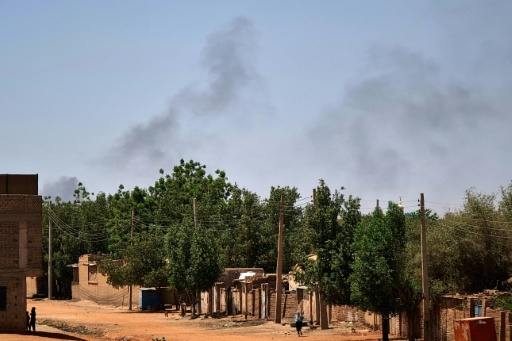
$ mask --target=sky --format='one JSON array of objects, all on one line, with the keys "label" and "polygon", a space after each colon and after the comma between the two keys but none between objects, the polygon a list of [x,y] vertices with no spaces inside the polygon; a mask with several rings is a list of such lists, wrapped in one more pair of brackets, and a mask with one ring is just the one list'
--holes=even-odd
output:
[{"label": "sky", "polygon": [[162,170],[169,174],[180,159],[197,161],[207,166],[207,171],[225,170],[229,181],[267,198],[271,187],[297,187],[304,198],[309,196],[322,178],[333,191],[344,187],[343,194],[361,197],[363,210],[370,211],[376,203],[402,200],[407,210],[415,210],[421,192],[425,195],[426,207],[439,212],[455,211],[462,206],[466,189],[496,195],[511,182],[512,150],[512,20],[512,1],[305,1],[301,0],[165,1],[50,1],[0,1],[0,173],[39,174],[39,194],[70,200],[79,180],[91,192],[114,193],[121,183],[127,189],[152,186]]}]

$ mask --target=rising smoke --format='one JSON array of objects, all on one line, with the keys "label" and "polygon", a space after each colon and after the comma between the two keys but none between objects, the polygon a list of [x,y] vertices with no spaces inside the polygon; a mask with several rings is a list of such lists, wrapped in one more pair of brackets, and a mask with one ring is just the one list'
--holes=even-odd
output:
[{"label": "rising smoke", "polygon": [[[326,110],[308,130],[312,152],[317,162],[326,162],[325,171],[344,173],[348,182],[375,192],[426,191],[458,191],[458,196],[462,198],[464,189],[477,185],[482,191],[497,191],[496,180],[505,186],[509,180],[504,171],[512,166],[511,152],[503,148],[512,142],[508,129],[512,124],[510,93],[511,85],[512,58],[503,58],[512,55],[512,40],[502,33],[512,28],[505,9],[512,7],[499,0],[491,11],[488,4],[468,3],[437,4],[431,8],[431,14],[440,31],[439,44],[444,50],[419,52],[406,47],[393,48],[380,46],[371,48],[368,55],[369,65],[364,75],[348,86],[339,103]],[[317,153],[324,146],[337,146],[326,153]],[[449,201],[448,194],[440,192],[439,196]]]},{"label": "rising smoke", "polygon": [[[172,99],[169,110],[165,114],[151,118],[146,122],[142,122],[124,133],[99,161],[103,164],[115,169],[130,167],[141,170],[154,170],[168,164],[170,160],[179,159],[185,150],[198,149],[209,143],[208,139],[194,138],[201,130],[201,125],[205,125],[212,116],[221,116],[229,113],[229,108],[238,101],[240,94],[249,83],[254,75],[251,64],[252,51],[255,41],[255,33],[252,22],[245,18],[238,17],[232,20],[230,24],[208,37],[202,55],[201,64],[209,75],[205,89],[187,86]],[[190,131],[191,122],[195,122],[195,129]]]},{"label": "rising smoke", "polygon": [[61,198],[64,202],[72,201],[74,199],[73,195],[78,186],[79,180],[75,177],[70,177],[62,176],[56,180],[45,183],[42,190],[42,196],[50,196],[52,200],[55,200],[57,196]]}]

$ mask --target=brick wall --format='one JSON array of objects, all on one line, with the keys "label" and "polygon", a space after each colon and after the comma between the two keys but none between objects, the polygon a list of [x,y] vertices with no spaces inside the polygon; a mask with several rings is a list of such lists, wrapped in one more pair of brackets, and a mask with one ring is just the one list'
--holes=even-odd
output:
[{"label": "brick wall", "polygon": [[453,320],[474,317],[474,309],[476,304],[481,303],[483,317],[493,317],[494,319],[498,340],[503,341],[512,341],[511,336],[511,325],[512,314],[495,308],[493,297],[486,297],[478,296],[474,297],[443,297],[440,303],[433,307],[433,311],[431,319],[433,341],[454,341],[454,335]]},{"label": "brick wall", "polygon": [[19,227],[19,222],[15,221],[0,221],[0,269],[14,269],[19,268],[19,252],[18,247],[13,247],[13,244],[17,246],[19,237],[18,233]]},{"label": "brick wall", "polygon": [[25,269],[28,276],[38,276],[42,275],[41,265],[42,263],[42,230],[41,226],[42,214],[42,200],[40,196],[20,195],[0,195],[0,269]]},{"label": "brick wall", "polygon": [[332,317],[331,321],[340,322],[353,322],[364,321],[364,316],[365,312],[361,310],[354,307],[343,305],[335,305],[331,307],[332,311]]},{"label": "brick wall", "polygon": [[[282,294],[281,303],[282,323],[286,323],[294,321],[294,316],[297,311],[302,309],[297,299],[297,294]],[[270,304],[269,319],[275,319],[276,295],[275,291],[270,291]]]},{"label": "brick wall", "polygon": [[42,197],[35,195],[13,194],[0,194],[0,287],[2,306],[0,312],[0,331],[25,331],[26,323],[26,304],[27,286],[26,277],[42,275],[42,230],[41,226],[42,214]]},{"label": "brick wall", "polygon": [[5,270],[0,272],[0,287],[4,287],[6,290],[6,309],[0,312],[0,331],[5,332],[21,332],[25,331],[26,319],[25,313],[27,309],[26,304],[26,279],[24,270]]}]

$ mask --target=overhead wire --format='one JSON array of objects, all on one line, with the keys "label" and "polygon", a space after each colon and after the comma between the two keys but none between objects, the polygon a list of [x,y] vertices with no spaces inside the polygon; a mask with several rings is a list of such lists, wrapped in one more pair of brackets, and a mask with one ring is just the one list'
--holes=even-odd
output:
[{"label": "overhead wire", "polygon": [[[105,220],[101,220],[85,223],[80,226],[71,225],[64,222],[53,210],[48,209],[48,218],[64,233],[68,236],[89,242],[102,242],[110,239],[110,234],[106,228],[90,231],[91,227],[107,224]],[[473,223],[465,222],[457,222],[451,221],[455,229],[477,235],[492,236],[490,237],[511,239],[512,236],[494,235],[473,231],[467,228],[474,228],[479,229],[484,228],[493,231],[498,231],[511,233],[512,229],[500,228],[489,226],[480,226]],[[302,216],[301,211],[303,207],[311,202],[296,203],[300,201],[305,201],[312,198],[312,195],[298,200],[291,206],[288,205],[283,209],[284,217],[295,217],[301,220]],[[157,218],[150,221],[137,216],[133,220],[133,225],[139,229],[146,229],[153,225],[161,225],[165,222],[172,222],[176,219],[165,219]],[[264,212],[259,212],[255,215],[243,214],[253,223],[265,223],[277,216],[279,212]],[[242,220],[242,216],[239,217],[211,219],[207,220],[199,220],[199,223],[212,226],[222,224],[237,224]],[[478,219],[481,223],[502,224],[512,226],[512,222],[494,220]],[[118,222],[129,222],[131,218],[117,219]],[[430,202],[425,203],[444,205],[449,203]],[[402,208],[408,208],[417,207],[418,204],[405,206]],[[367,209],[372,209],[376,207],[361,207],[360,211]],[[403,200],[402,202],[410,203],[416,201],[410,200]],[[125,223],[124,228],[129,229],[129,225]],[[223,227],[226,229],[231,227]]]},{"label": "overhead wire", "polygon": [[94,225],[90,224],[86,224],[78,227],[74,227],[66,223],[60,218],[50,209],[48,209],[48,219],[52,222],[54,226],[67,235],[74,238],[87,242],[93,243],[97,243],[106,241],[110,238],[110,234],[106,230],[102,230],[91,232],[84,228],[85,226],[89,227]]}]

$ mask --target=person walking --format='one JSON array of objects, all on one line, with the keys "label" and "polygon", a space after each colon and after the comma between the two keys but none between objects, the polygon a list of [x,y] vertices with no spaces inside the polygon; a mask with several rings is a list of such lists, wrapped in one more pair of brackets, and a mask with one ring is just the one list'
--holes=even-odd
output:
[{"label": "person walking", "polygon": [[30,321],[29,332],[30,330],[30,326],[35,333],[36,330],[36,326],[35,328],[36,320],[36,308],[34,307],[32,307],[30,315]]},{"label": "person walking", "polygon": [[303,317],[299,311],[297,311],[294,318],[295,325],[297,333],[299,337],[302,336],[302,333]]}]

